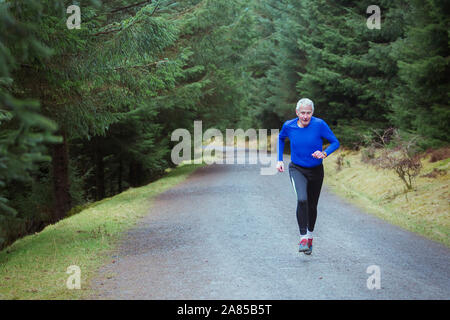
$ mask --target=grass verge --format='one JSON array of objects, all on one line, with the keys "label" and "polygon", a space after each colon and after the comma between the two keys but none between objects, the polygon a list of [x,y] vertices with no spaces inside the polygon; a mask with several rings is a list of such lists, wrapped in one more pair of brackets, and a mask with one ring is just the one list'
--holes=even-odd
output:
[{"label": "grass verge", "polygon": [[[431,163],[429,158],[423,158],[422,163],[423,167],[420,174],[416,179],[414,190],[405,193],[405,186],[393,171],[389,171],[378,169],[361,161],[361,152],[355,152],[340,150],[323,162],[326,171],[325,182],[334,192],[367,211],[389,222],[433,240],[440,242],[450,248],[450,234],[449,175],[450,159],[446,159]],[[338,166],[336,160],[339,155],[344,156],[341,170],[337,170]],[[440,175],[432,175],[437,171]]]},{"label": "grass verge", "polygon": [[[146,215],[154,197],[186,179],[191,173],[201,165],[184,165],[170,171],[167,176],[144,187],[130,189],[116,196],[97,202],[81,212],[47,227],[39,233],[22,238],[0,252],[0,299],[85,299],[92,293],[89,287],[90,280],[100,266],[112,259],[108,254],[115,248],[123,232],[135,225],[139,219]],[[66,282],[70,275],[66,273],[67,268],[72,265],[77,265],[81,271],[81,289],[67,289]]]}]

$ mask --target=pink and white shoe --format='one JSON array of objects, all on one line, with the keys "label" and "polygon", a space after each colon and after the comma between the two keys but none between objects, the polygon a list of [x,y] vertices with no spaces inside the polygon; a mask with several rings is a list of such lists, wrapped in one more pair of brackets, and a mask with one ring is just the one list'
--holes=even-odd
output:
[{"label": "pink and white shoe", "polygon": [[309,250],[308,241],[308,239],[304,238],[303,240],[302,238],[299,244],[299,252],[307,252],[305,251]]},{"label": "pink and white shoe", "polygon": [[304,251],[303,252],[307,255],[311,255],[312,251],[312,246],[313,248],[312,243],[313,239],[311,238],[312,239],[307,239],[307,243],[308,249]]}]

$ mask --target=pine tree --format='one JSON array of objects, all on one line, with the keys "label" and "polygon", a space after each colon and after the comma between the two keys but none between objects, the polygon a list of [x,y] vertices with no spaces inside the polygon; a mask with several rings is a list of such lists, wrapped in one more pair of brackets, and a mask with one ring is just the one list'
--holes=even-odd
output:
[{"label": "pine tree", "polygon": [[191,63],[204,67],[203,79],[208,82],[198,106],[197,120],[203,120],[205,127],[215,127],[221,129],[233,127],[240,122],[241,117],[246,113],[246,107],[245,77],[243,77],[246,68],[243,64],[245,51],[254,38],[250,27],[252,22],[248,7],[245,1],[237,0],[230,1],[220,0],[206,0],[199,3],[197,10],[186,15],[181,44],[190,47],[193,53]]},{"label": "pine tree", "polygon": [[296,44],[298,25],[295,8],[299,7],[298,2],[290,5],[288,1],[256,1],[251,11],[255,18],[253,28],[258,35],[247,51],[247,68],[250,73],[250,93],[249,102],[250,106],[249,115],[253,125],[268,128],[277,128],[284,120],[292,115],[294,102],[297,97],[295,86],[298,79],[297,72],[303,63],[302,58],[302,52],[297,49]]},{"label": "pine tree", "polygon": [[[25,183],[31,181],[33,172],[39,164],[51,160],[47,153],[46,144],[60,142],[60,138],[54,135],[57,125],[48,118],[42,115],[39,101],[27,97],[18,82],[17,74],[19,69],[31,69],[33,61],[46,58],[49,54],[49,48],[40,43],[33,28],[33,24],[17,20],[11,11],[15,4],[14,2],[1,2],[0,7],[0,32],[2,36],[0,47],[0,171],[0,246],[11,241],[9,231],[3,228],[18,214],[16,209],[10,206],[9,201],[11,197],[11,186],[18,182]],[[33,15],[35,19],[40,19],[42,7],[37,3],[31,2],[27,12],[21,12],[21,14]]]},{"label": "pine tree", "polygon": [[393,57],[397,62],[401,84],[395,89],[391,102],[393,112],[390,118],[395,125],[403,130],[416,132],[428,139],[423,142],[423,147],[436,146],[449,141],[449,132],[450,115],[448,95],[450,88],[448,76],[450,70],[449,59],[448,31],[450,24],[450,7],[447,1],[411,1],[409,10],[406,18],[407,28],[405,37],[397,40],[393,45]]}]

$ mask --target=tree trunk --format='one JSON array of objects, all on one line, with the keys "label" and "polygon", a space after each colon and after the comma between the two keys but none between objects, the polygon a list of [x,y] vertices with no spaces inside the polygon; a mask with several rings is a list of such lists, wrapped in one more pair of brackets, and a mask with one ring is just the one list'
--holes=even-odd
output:
[{"label": "tree trunk", "polygon": [[123,166],[123,162],[121,157],[120,156],[119,162],[118,179],[118,193],[121,193],[122,191],[122,182]]},{"label": "tree trunk", "polygon": [[71,207],[72,201],[70,193],[69,168],[68,147],[65,132],[61,132],[64,141],[60,144],[53,145],[52,156],[53,184],[54,207],[53,208],[53,223],[65,217]]},{"label": "tree trunk", "polygon": [[143,172],[141,163],[135,160],[130,160],[129,167],[129,182],[132,187],[135,187],[139,186],[142,180],[142,176]]},{"label": "tree trunk", "polygon": [[134,160],[130,160],[129,165],[129,178],[128,178],[130,186],[134,187],[135,186],[135,182],[136,178],[135,179],[136,173],[136,167],[135,162]]},{"label": "tree trunk", "polygon": [[94,154],[96,170],[95,177],[96,175],[96,200],[100,200],[104,198],[105,198],[105,190],[104,171],[104,167],[103,156],[101,148],[101,138],[97,136],[95,143],[95,154]]}]

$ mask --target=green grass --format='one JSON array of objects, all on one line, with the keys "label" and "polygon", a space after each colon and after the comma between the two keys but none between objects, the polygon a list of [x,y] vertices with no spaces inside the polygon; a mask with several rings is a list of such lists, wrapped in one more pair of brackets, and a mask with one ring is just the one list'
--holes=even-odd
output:
[{"label": "green grass", "polygon": [[[117,246],[118,241],[126,230],[136,225],[140,218],[148,214],[152,199],[156,196],[186,179],[188,175],[201,165],[183,165],[169,172],[167,176],[144,187],[130,189],[116,196],[97,202],[81,212],[47,227],[39,233],[24,237],[0,252],[0,299],[81,299],[88,298],[92,293],[89,287],[89,282],[100,266],[111,261],[111,253]],[[66,273],[67,268],[72,265],[80,266],[81,272],[81,289],[68,289],[66,285],[67,278],[71,275]]]},{"label": "green grass", "polygon": [[[325,182],[334,192],[367,211],[389,222],[450,247],[450,233],[449,176],[450,159],[446,159],[432,163],[426,158],[422,160],[423,169],[415,181],[413,190],[405,192],[405,186],[394,172],[378,169],[361,161],[361,153],[341,150],[324,161],[325,171]],[[337,171],[336,159],[339,154],[344,156],[344,165],[341,170]],[[443,174],[433,178],[424,176],[435,169],[439,169]]]}]

